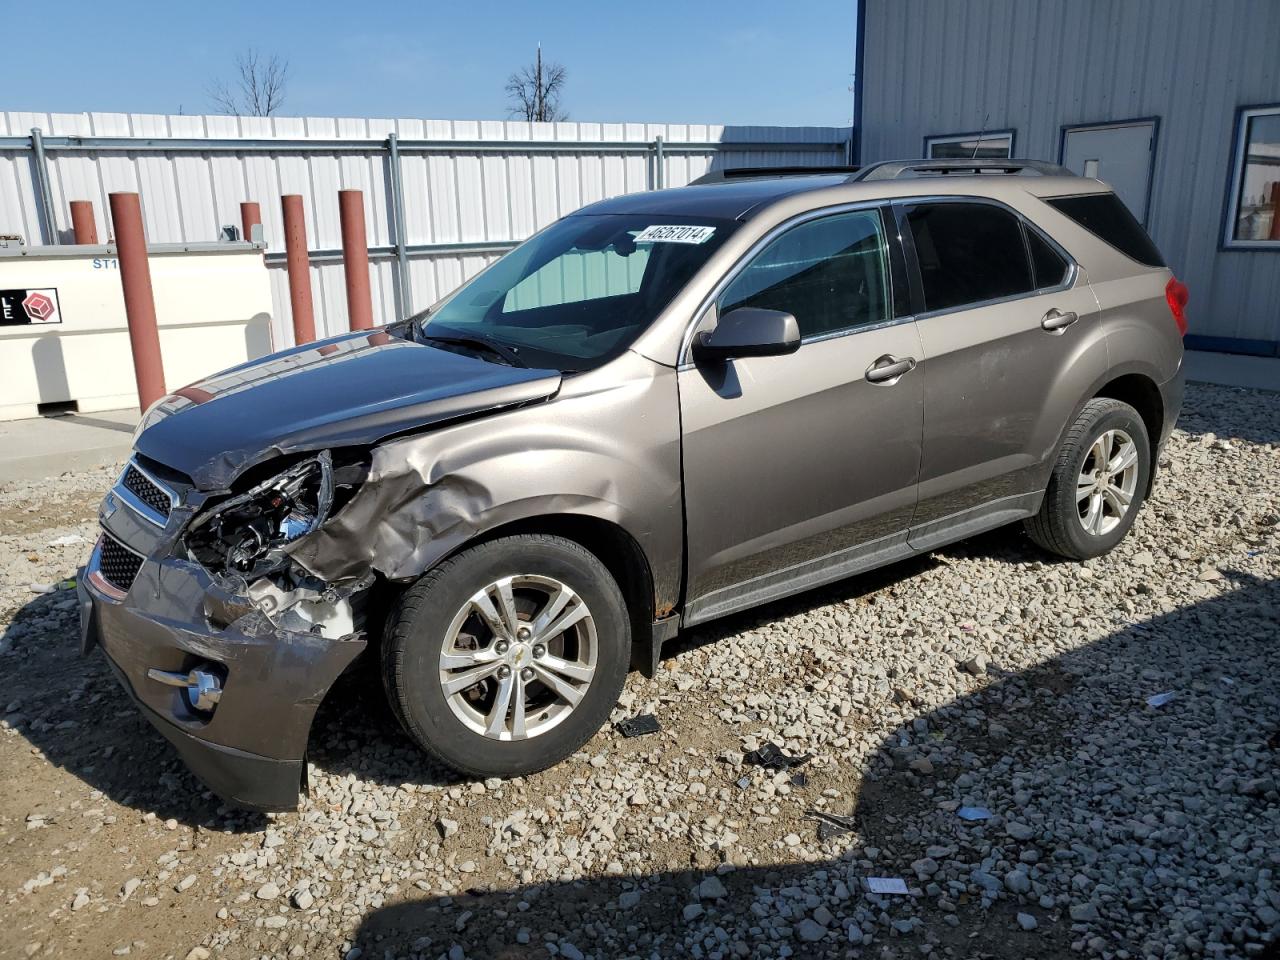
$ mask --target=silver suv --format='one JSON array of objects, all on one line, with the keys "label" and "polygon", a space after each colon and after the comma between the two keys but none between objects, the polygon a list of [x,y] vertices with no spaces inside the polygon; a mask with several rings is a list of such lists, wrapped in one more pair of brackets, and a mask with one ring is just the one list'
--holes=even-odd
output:
[{"label": "silver suv", "polygon": [[389,701],[412,739],[449,766],[472,776],[519,776],[554,764],[581,746],[609,718],[629,667],[653,671],[662,645],[682,628],[867,570],[1018,520],[1045,550],[1076,560],[1104,554],[1126,535],[1151,487],[1158,451],[1179,413],[1186,294],[1138,223],[1105,185],[1035,161],[885,163],[856,172],[724,171],[682,188],[609,199],[552,224],[421,315],[378,331],[354,333],[284,351],[174,392],[144,414],[131,461],[101,506],[102,533],[81,582],[85,650],[100,646],[139,705],[210,787],[230,801],[265,809],[295,807],[312,718],[334,680],[365,651],[379,659]]}]

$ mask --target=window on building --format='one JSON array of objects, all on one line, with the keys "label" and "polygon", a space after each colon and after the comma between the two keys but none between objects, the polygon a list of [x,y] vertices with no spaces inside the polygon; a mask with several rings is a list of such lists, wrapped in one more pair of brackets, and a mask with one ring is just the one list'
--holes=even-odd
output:
[{"label": "window on building", "polygon": [[1227,246],[1269,247],[1280,249],[1280,105],[1241,109],[1237,128],[1226,242]]},{"label": "window on building", "polygon": [[958,309],[967,305],[1028,293],[1034,289],[1031,266],[1020,222],[1012,213],[991,204],[959,202],[912,205],[907,214],[919,266],[926,311]]},{"label": "window on building", "polygon": [[1006,130],[968,134],[948,135],[927,137],[925,141],[925,159],[980,159],[984,158],[1007,159],[1013,157],[1014,131]]},{"label": "window on building", "polygon": [[786,311],[795,316],[802,337],[807,338],[889,320],[890,314],[887,244],[878,210],[862,210],[802,223],[774,240],[732,280],[716,304],[720,315],[742,306]]}]

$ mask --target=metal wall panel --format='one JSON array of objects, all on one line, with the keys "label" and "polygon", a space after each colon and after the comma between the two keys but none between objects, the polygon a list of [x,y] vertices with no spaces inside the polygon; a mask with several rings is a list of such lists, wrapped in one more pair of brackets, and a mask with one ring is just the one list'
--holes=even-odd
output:
[{"label": "metal wall panel", "polygon": [[[292,343],[287,278],[275,255],[283,253],[282,193],[302,194],[311,251],[332,251],[341,247],[337,191],[348,188],[364,190],[368,243],[375,248],[389,248],[397,241],[387,138],[393,132],[403,141],[462,141],[456,151],[403,153],[401,166],[408,244],[516,242],[586,203],[663,184],[677,187],[704,173],[714,163],[723,166],[830,164],[843,162],[848,127],[796,128],[617,123],[547,123],[345,118],[276,118],[0,112],[0,137],[27,138],[34,126],[50,137],[143,137],[159,139],[270,139],[352,141],[330,150],[202,150],[190,143],[180,149],[74,151],[51,148],[48,161],[57,240],[71,241],[70,200],[91,200],[102,241],[110,235],[107,194],[120,190],[141,192],[146,233],[151,242],[215,241],[223,225],[240,225],[239,202],[259,201],[272,273],[274,343],[279,347]],[[16,233],[34,245],[54,239],[42,237],[31,149],[12,143],[0,146],[0,234]],[[498,252],[419,251],[408,261],[412,308],[424,308],[492,261]],[[341,261],[315,257],[311,271],[318,334],[325,337],[348,329]],[[397,315],[396,261],[383,255],[372,260],[371,281],[375,317],[386,321]],[[659,172],[650,153],[621,150],[608,144],[628,143],[642,148],[659,136],[669,144],[710,144],[699,152],[666,152]],[[464,144],[491,141],[511,144],[510,152],[483,152]],[[529,151],[528,143],[564,142],[564,151]],[[750,149],[733,149],[734,142],[754,144]],[[582,147],[600,141],[599,150]]]},{"label": "metal wall panel", "polygon": [[1159,118],[1149,229],[1172,267],[1191,289],[1191,333],[1207,336],[1280,342],[1280,251],[1219,250],[1236,111],[1242,105],[1280,103],[1279,3],[1272,0],[930,0],[865,0],[864,62],[859,79],[862,87],[861,161],[918,157],[925,136],[1013,127],[1018,156],[1058,161],[1062,126],[1151,117]]}]

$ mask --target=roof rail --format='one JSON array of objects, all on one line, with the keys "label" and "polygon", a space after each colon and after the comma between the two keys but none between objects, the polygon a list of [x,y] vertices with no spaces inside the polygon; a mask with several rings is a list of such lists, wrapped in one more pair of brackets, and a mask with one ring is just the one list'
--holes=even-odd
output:
[{"label": "roof rail", "polygon": [[1000,174],[1004,175],[1077,176],[1063,166],[1042,161],[1017,159],[976,158],[972,159],[952,159],[885,161],[863,167],[853,179],[860,181],[890,180],[916,177],[950,175],[979,175]]},{"label": "roof rail", "polygon": [[768,178],[784,176],[801,176],[843,174],[847,176],[855,174],[861,168],[854,166],[819,165],[815,166],[771,166],[736,168],[724,168],[713,170],[692,181],[689,185],[701,185],[722,183],[748,179]]}]

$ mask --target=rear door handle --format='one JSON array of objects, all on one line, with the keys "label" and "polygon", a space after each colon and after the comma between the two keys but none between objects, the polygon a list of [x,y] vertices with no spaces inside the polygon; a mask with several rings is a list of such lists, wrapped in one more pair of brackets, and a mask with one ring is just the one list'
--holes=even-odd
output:
[{"label": "rear door handle", "polygon": [[1041,328],[1051,333],[1060,333],[1078,320],[1077,312],[1062,312],[1055,308],[1051,308],[1044,316],[1041,321]]},{"label": "rear door handle", "polygon": [[912,357],[898,358],[887,354],[880,357],[869,366],[865,372],[865,379],[870,383],[891,385],[896,382],[900,377],[914,369],[918,362]]}]

